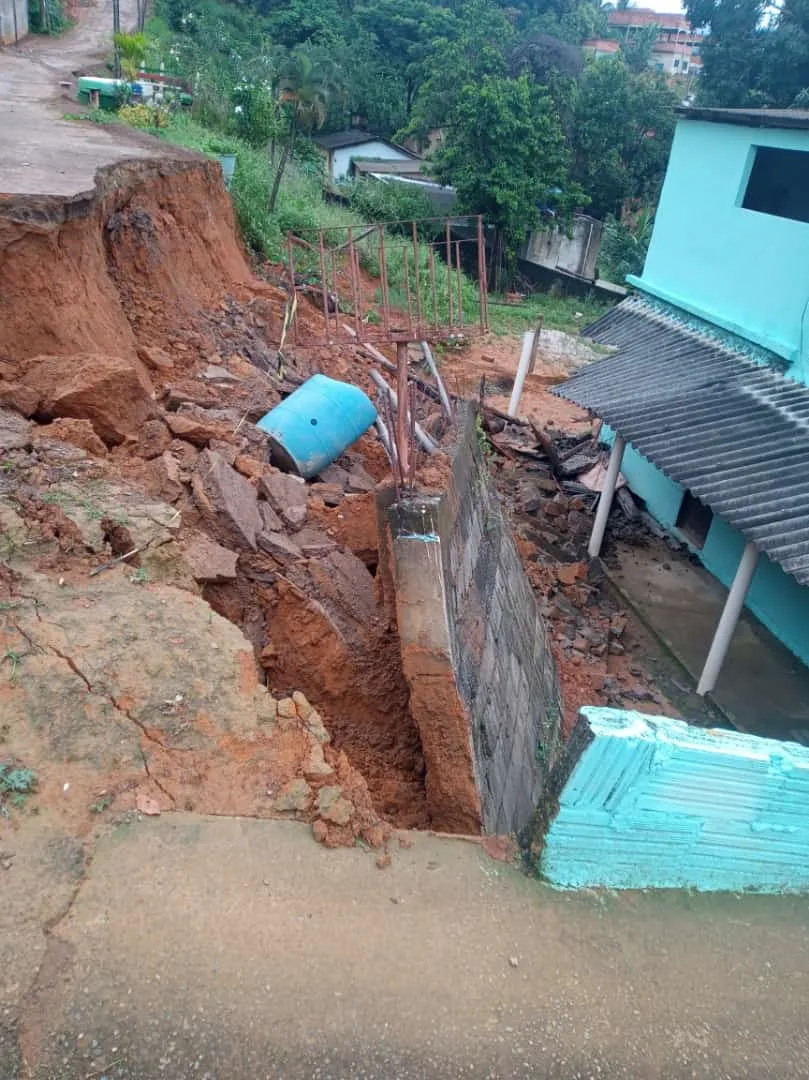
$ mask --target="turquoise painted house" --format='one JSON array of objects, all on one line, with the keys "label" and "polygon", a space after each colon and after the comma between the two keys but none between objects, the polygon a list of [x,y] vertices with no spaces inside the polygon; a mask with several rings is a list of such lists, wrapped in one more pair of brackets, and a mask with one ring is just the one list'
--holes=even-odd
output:
[{"label": "turquoise painted house", "polygon": [[591,539],[590,553],[598,554],[618,469],[660,522],[691,546],[705,566],[731,589],[697,691],[711,692],[744,603],[796,655],[809,665],[809,111],[726,109],[681,109],[643,276],[629,279],[637,292],[586,331],[596,341],[617,347],[616,353],[586,368],[558,389],[558,393],[602,417],[614,436],[610,473]]}]

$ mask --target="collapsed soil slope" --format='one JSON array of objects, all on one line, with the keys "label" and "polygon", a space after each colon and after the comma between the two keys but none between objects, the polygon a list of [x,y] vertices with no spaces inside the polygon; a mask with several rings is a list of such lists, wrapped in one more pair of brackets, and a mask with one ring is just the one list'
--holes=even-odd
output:
[{"label": "collapsed soil slope", "polygon": [[156,344],[171,326],[178,329],[221,298],[223,291],[248,287],[253,278],[236,238],[232,209],[222,192],[221,171],[211,162],[190,153],[185,161],[129,162],[99,171],[95,190],[71,199],[21,197],[0,201],[0,294],[3,306],[0,356],[19,362],[40,355],[104,352],[134,360],[138,345]]},{"label": "collapsed soil slope", "polygon": [[[228,731],[233,710],[213,693],[206,707],[183,717],[198,740],[191,746],[168,746],[153,730],[122,728],[152,761],[151,777],[174,805],[192,805],[213,812],[293,812],[318,819],[321,840],[345,843],[374,823],[357,785],[367,786],[377,819],[405,826],[436,826],[425,800],[423,760],[399,659],[395,620],[376,575],[377,547],[374,485],[384,472],[377,445],[367,437],[345,457],[326,483],[302,484],[267,465],[267,443],[254,422],[315,369],[344,373],[355,361],[357,382],[367,382],[367,369],[349,345],[337,357],[324,350],[285,352],[283,375],[277,357],[287,293],[254,275],[236,235],[232,210],[217,165],[190,153],[177,161],[123,163],[99,172],[94,193],[74,199],[17,199],[0,202],[0,403],[13,410],[0,417],[4,535],[20,534],[2,553],[11,570],[4,609],[6,649],[22,657],[20,620],[11,618],[23,596],[33,598],[57,577],[78,605],[91,571],[112,557],[127,555],[125,567],[103,572],[118,585],[93,590],[92,609],[99,625],[126,617],[130,641],[148,640],[154,629],[141,603],[125,603],[118,590],[180,589],[198,595],[241,630],[254,675],[279,697],[300,690],[319,711],[333,740],[325,756],[294,757],[301,787],[273,802],[265,797],[290,781],[289,761],[280,745],[265,746],[252,721],[241,734]],[[103,722],[88,725],[89,741],[74,745],[52,740],[46,757],[75,756],[100,773],[119,769],[103,750]],[[81,646],[124,699],[120,655],[103,632]],[[133,493],[166,506],[170,521],[158,537],[143,532]],[[116,782],[92,781],[124,806],[133,802],[136,783],[125,768]],[[70,692],[96,694],[102,676],[88,677],[84,691],[72,667],[50,662],[53,677],[71,680]],[[20,722],[36,723],[25,701],[21,661],[4,693],[19,704]],[[316,794],[329,776],[355,793],[336,810]],[[138,666],[144,699],[163,702],[149,662]],[[31,651],[39,664],[53,643],[30,634]],[[301,333],[316,316],[299,311]],[[177,632],[182,651],[196,644]],[[22,738],[20,755],[38,741]],[[164,594],[161,604],[185,604]]]}]

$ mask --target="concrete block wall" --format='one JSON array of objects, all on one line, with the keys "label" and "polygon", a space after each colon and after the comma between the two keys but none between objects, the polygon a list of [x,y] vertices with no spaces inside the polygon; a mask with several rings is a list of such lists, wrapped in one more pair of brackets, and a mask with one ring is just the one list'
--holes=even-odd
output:
[{"label": "concrete block wall", "polygon": [[28,0],[0,0],[0,44],[5,45],[13,44],[27,36],[28,32]]},{"label": "concrete block wall", "polygon": [[770,892],[809,891],[809,748],[734,732],[694,728],[679,720],[608,709],[585,708],[552,783],[556,798],[541,856],[541,872],[546,879],[559,887],[666,888]]},{"label": "concrete block wall", "polygon": [[427,772],[428,803],[433,814],[437,795],[441,814],[446,816],[451,799],[461,799],[464,819],[491,833],[522,832],[530,822],[560,748],[561,693],[548,637],[479,444],[473,413],[468,414],[455,452],[451,476],[443,494],[413,498],[393,505],[388,511],[399,631],[405,673],[411,687],[411,709],[422,734]]}]

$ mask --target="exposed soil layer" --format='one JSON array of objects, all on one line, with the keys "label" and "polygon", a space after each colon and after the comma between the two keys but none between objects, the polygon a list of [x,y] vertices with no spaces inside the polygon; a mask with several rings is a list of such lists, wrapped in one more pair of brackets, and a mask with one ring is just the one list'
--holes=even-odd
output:
[{"label": "exposed soil layer", "polygon": [[[75,199],[14,199],[0,207],[0,293],[4,298],[4,321],[0,337],[0,401],[17,411],[2,413],[0,444],[7,482],[0,486],[3,511],[30,547],[14,546],[10,563],[38,552],[36,570],[79,582],[105,561],[127,555],[125,582],[134,590],[155,582],[194,593],[242,631],[253,651],[252,679],[268,685],[277,700],[300,690],[318,711],[331,737],[325,762],[307,762],[310,746],[288,730],[277,731],[268,746],[219,732],[217,713],[194,721],[205,739],[179,754],[147,732],[151,782],[161,785],[163,809],[179,805],[209,812],[260,814],[279,811],[268,795],[297,779],[315,793],[286,801],[317,823],[316,833],[325,843],[350,842],[379,821],[413,827],[428,827],[422,747],[410,711],[392,608],[375,576],[378,559],[374,484],[387,470],[377,441],[365,437],[321,484],[293,484],[268,463],[268,440],[253,424],[316,369],[348,378],[370,389],[369,365],[355,348],[278,351],[287,300],[286,291],[257,277],[236,238],[232,210],[216,165],[190,154],[185,161],[125,163],[99,172],[95,192]],[[167,535],[148,536],[129,508],[136,494],[153,507]],[[91,790],[133,790],[116,772],[89,766]],[[329,775],[351,807],[317,808],[317,787]],[[304,302],[297,313],[301,340],[319,318]],[[148,636],[149,626],[134,625],[131,634]]]}]

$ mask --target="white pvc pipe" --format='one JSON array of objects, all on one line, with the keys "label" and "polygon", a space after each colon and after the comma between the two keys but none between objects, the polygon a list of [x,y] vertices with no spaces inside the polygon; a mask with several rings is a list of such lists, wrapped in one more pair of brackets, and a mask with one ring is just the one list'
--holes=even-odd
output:
[{"label": "white pvc pipe", "polygon": [[588,546],[588,553],[591,558],[597,557],[600,553],[601,548],[622,462],[625,446],[625,439],[616,433],[609,460],[603,489],[598,503],[596,516]]},{"label": "white pvc pipe", "polygon": [[452,420],[452,408],[451,403],[428,342],[422,340],[421,347],[425,360],[436,382],[440,401],[448,419]]},{"label": "white pvc pipe", "polygon": [[[394,410],[398,412],[398,395],[389,385],[379,372],[372,369],[370,372],[371,377],[380,390],[389,395],[393,406]],[[414,425],[416,438],[424,450],[431,455],[435,454],[438,450],[438,444],[434,442],[417,421]]]},{"label": "white pvc pipe", "polygon": [[526,331],[523,336],[522,349],[507,413],[509,417],[516,417],[525,380],[530,365],[534,336],[534,332]]},{"label": "white pvc pipe", "polygon": [[722,612],[696,691],[698,695],[704,696],[714,689],[739,619],[758,562],[759,552],[753,540],[747,542]]}]

